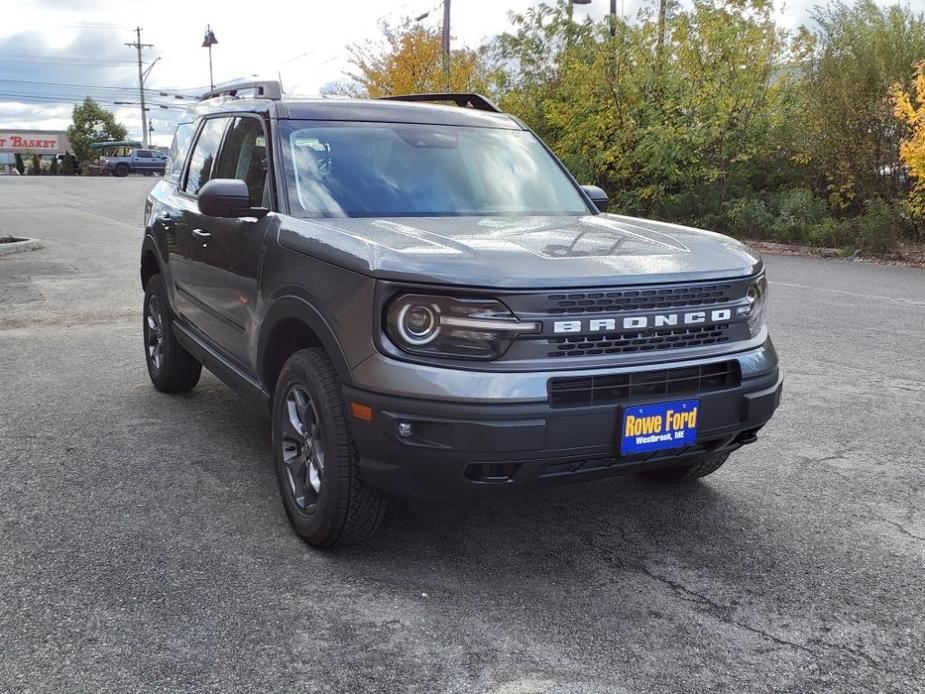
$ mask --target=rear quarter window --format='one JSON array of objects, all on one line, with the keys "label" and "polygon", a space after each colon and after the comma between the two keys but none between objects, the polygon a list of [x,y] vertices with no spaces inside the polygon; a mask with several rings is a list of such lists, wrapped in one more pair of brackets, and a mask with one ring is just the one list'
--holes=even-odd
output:
[{"label": "rear quarter window", "polygon": [[176,183],[179,181],[183,166],[186,159],[191,142],[196,129],[196,123],[182,123],[178,125],[172,145],[167,156],[165,168],[164,178],[172,183]]}]

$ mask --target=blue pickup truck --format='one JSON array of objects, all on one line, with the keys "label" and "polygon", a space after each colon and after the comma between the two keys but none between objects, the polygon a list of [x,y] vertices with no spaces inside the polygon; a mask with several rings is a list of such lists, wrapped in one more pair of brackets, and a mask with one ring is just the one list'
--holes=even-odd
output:
[{"label": "blue pickup truck", "polygon": [[103,156],[100,160],[101,172],[111,174],[115,176],[127,176],[130,172],[143,173],[147,175],[164,173],[166,162],[166,154],[160,151],[151,149],[134,149],[125,156]]}]

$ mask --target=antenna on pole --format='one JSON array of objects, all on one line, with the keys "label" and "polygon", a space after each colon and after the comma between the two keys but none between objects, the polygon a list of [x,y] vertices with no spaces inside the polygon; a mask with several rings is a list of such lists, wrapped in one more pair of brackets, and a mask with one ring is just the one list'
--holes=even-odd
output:
[{"label": "antenna on pole", "polygon": [[141,117],[143,141],[144,146],[148,148],[149,142],[145,103],[144,82],[146,75],[150,73],[151,65],[146,74],[143,70],[142,53],[143,48],[152,48],[154,44],[143,44],[141,41],[141,33],[142,29],[139,25],[135,27],[136,38],[136,42],[125,43],[126,46],[136,48],[137,52]]}]

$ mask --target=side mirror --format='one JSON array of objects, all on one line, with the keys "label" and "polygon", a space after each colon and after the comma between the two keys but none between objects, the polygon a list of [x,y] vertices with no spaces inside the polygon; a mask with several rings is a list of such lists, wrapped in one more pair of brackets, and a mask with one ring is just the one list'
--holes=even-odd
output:
[{"label": "side mirror", "polygon": [[212,217],[236,218],[245,217],[262,217],[269,213],[269,209],[258,207],[251,207],[249,191],[245,182],[239,179],[213,179],[208,182],[200,189],[198,203],[199,209],[202,214]]},{"label": "side mirror", "polygon": [[592,185],[581,185],[582,189],[595,205],[600,212],[606,212],[609,205],[609,199],[605,191],[600,187]]}]

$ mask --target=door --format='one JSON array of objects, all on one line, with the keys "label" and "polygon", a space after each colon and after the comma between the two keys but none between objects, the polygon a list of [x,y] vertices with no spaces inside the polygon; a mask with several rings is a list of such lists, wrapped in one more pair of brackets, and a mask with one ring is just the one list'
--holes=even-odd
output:
[{"label": "door", "polygon": [[133,168],[135,171],[142,172],[148,172],[152,170],[154,160],[151,152],[147,150],[134,150],[131,156]]},{"label": "door", "polygon": [[[253,314],[257,297],[258,274],[264,237],[275,221],[275,215],[271,214],[260,218],[200,218],[199,235],[194,228],[190,285],[190,290],[202,307],[198,324],[203,333],[243,365],[251,365],[250,342]],[[272,193],[268,178],[267,140],[262,119],[255,116],[238,116],[226,131],[217,164],[213,169],[211,178],[242,179],[248,186],[251,207],[272,207]]]},{"label": "door", "polygon": [[223,135],[232,118],[228,117],[207,118],[202,124],[194,143],[185,173],[179,182],[176,197],[177,216],[174,221],[179,246],[185,254],[185,262],[179,263],[175,273],[176,301],[177,310],[188,323],[202,331],[201,325],[206,322],[207,316],[204,305],[194,288],[197,284],[194,274],[193,259],[195,249],[202,244],[208,232],[205,228],[212,220],[200,214],[198,207],[198,192],[212,176],[213,167],[218,155]]}]

